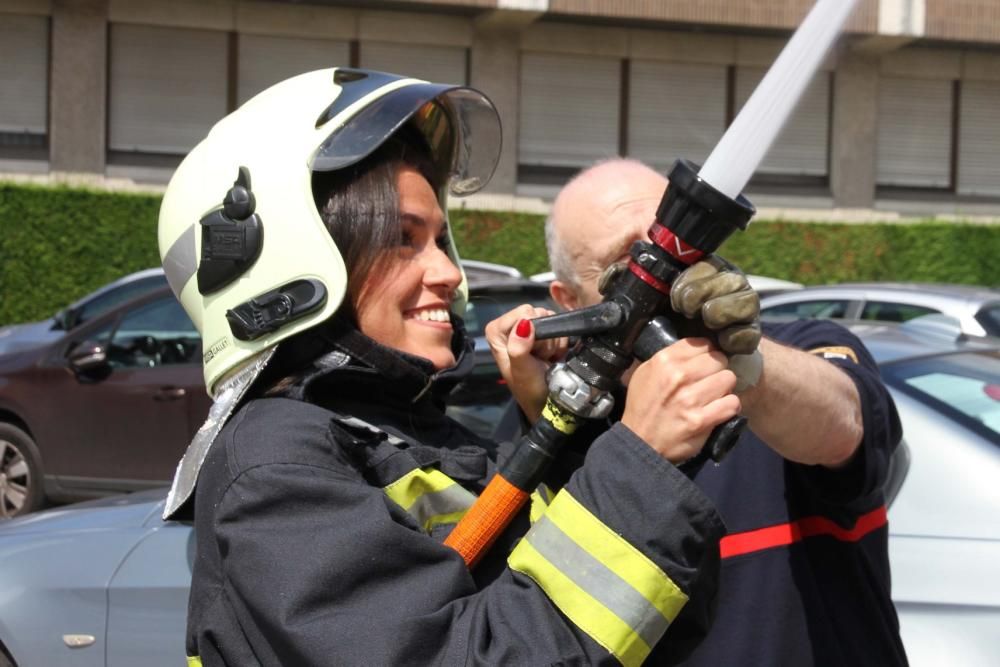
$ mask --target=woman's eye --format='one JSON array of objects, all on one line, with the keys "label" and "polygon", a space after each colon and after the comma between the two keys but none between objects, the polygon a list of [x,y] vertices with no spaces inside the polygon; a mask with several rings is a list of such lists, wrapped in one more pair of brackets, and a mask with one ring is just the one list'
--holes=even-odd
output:
[{"label": "woman's eye", "polygon": [[401,236],[401,245],[407,247],[414,247],[414,237],[412,233],[406,230],[403,230]]},{"label": "woman's eye", "polygon": [[449,235],[446,233],[441,235],[436,239],[436,243],[438,247],[443,250],[447,250],[451,245],[451,240]]}]

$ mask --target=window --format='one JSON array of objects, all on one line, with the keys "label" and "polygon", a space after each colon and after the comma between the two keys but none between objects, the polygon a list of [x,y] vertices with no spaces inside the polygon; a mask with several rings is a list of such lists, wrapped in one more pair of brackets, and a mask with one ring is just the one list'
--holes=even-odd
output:
[{"label": "window", "polygon": [[165,276],[157,275],[132,281],[103,293],[85,303],[74,312],[69,314],[68,328],[74,327],[107,313],[117,306],[133,298],[167,285]]},{"label": "window", "polygon": [[153,367],[169,364],[187,364],[200,363],[200,336],[178,301],[171,296],[132,310],[121,319],[109,345],[108,358],[112,368],[132,367]]},{"label": "window", "polygon": [[113,24],[110,28],[109,116],[108,143],[110,151],[174,155],[187,153],[227,111],[228,69],[228,41],[226,32],[125,24]]},{"label": "window", "polygon": [[621,65],[620,58],[523,52],[521,58],[521,98],[518,144],[518,164],[545,167],[584,167],[599,159],[618,155]]},{"label": "window", "polygon": [[915,305],[889,302],[868,301],[865,305],[859,319],[868,320],[875,320],[891,322],[904,322],[924,315],[935,314],[940,314],[939,310]]},{"label": "window", "polygon": [[3,13],[0,22],[0,153],[8,157],[45,160],[48,156],[47,147],[47,123],[49,52],[49,23],[47,17]]},{"label": "window", "polygon": [[1000,447],[1000,351],[977,353],[963,353],[915,360],[883,366],[883,375],[888,382],[938,412],[972,430]]},{"label": "window", "polygon": [[780,317],[809,318],[842,318],[846,316],[848,306],[850,302],[846,300],[822,300],[818,300],[797,302],[775,305],[762,310],[762,315],[769,317],[775,316]]}]

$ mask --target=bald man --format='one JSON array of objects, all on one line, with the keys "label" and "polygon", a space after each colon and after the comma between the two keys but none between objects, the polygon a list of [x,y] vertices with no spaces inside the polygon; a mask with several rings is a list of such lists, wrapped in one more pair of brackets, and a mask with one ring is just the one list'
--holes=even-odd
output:
[{"label": "bald man", "polygon": [[[723,563],[718,612],[711,632],[684,663],[692,665],[906,665],[890,591],[885,500],[882,491],[891,455],[902,435],[894,404],[879,378],[877,367],[860,341],[844,328],[827,321],[803,321],[778,325],[764,323],[758,348],[762,362],[759,378],[739,395],[749,427],[729,456],[718,466],[704,466],[693,480],[719,508],[730,532],[720,545]],[[668,183],[665,177],[638,161],[617,159],[597,164],[579,174],[559,192],[546,225],[546,240],[554,278],[549,291],[565,310],[599,303],[598,279],[608,265],[628,259],[629,246],[646,235]],[[672,288],[672,306],[689,318],[703,317],[712,299],[745,298],[747,284],[740,271],[701,262],[682,273]],[[723,281],[733,294],[689,288],[703,280]],[[658,650],[649,663],[671,663],[679,656]],[[688,303],[679,304],[676,293],[683,285]]]}]

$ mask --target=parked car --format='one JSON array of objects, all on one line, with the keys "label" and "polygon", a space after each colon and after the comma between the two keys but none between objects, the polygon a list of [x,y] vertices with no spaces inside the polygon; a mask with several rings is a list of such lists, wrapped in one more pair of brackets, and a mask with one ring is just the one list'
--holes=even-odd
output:
[{"label": "parked car", "polygon": [[[893,597],[899,613],[904,644],[913,667],[952,665],[982,667],[995,665],[1000,651],[1000,589],[996,584],[1000,550],[1000,494],[995,480],[1000,479],[1000,339],[959,337],[956,323],[858,324],[857,331],[878,361],[903,420],[905,439],[893,460],[888,485]],[[166,489],[161,489],[72,505],[24,516],[0,526],[0,657],[0,667],[32,667],[59,664],[110,667],[139,664],[149,667],[183,664],[186,604],[194,553],[194,535],[189,524],[160,520]]]},{"label": "parked car", "polygon": [[[167,286],[161,269],[154,269],[123,278],[73,306],[57,319],[65,329],[47,329],[20,350],[0,355],[0,519],[35,510],[48,501],[61,502],[162,486],[167,483],[193,434],[204,421],[210,402],[204,388],[201,366],[201,340],[195,328]],[[483,333],[486,323],[515,306],[528,302],[551,306],[546,288],[524,278],[516,268],[486,262],[462,261],[471,287],[466,323],[476,343],[477,356],[492,361]],[[491,415],[508,394],[495,367],[484,362],[458,390],[453,412],[465,412],[481,433],[486,434]]]},{"label": "parked car", "polygon": [[33,511],[47,500],[61,501],[160,486],[169,479],[188,442],[204,420],[210,404],[202,379],[200,335],[166,285],[123,303],[64,332],[55,339],[0,356],[0,518]]},{"label": "parked car", "polygon": [[762,317],[823,318],[841,319],[848,322],[870,320],[901,322],[929,314],[944,314],[956,318],[964,332],[974,335],[1000,336],[1000,289],[955,285],[908,283],[845,283],[834,285],[809,287],[762,298],[761,305]]},{"label": "parked car", "polygon": [[0,355],[57,340],[66,332],[104,314],[124,302],[167,285],[166,279],[162,268],[156,267],[132,273],[101,287],[55,313],[52,317],[40,321],[7,325],[0,327]]}]

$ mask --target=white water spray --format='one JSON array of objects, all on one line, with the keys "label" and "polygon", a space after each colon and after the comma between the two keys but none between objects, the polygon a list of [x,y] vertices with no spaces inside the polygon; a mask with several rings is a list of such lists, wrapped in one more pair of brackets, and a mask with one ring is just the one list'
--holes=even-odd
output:
[{"label": "white water spray", "polygon": [[799,27],[708,158],[698,174],[702,179],[730,198],[736,198],[749,180],[769,149],[829,50],[846,19],[856,5],[857,0],[819,0]]}]

